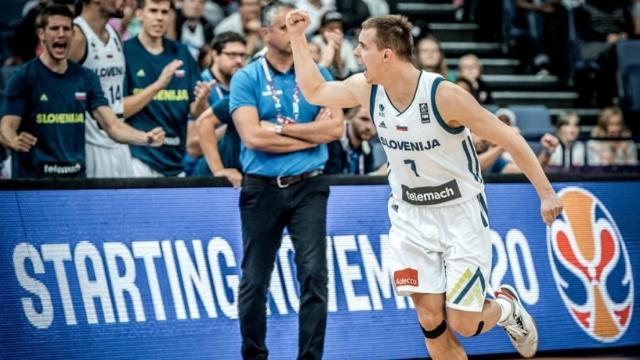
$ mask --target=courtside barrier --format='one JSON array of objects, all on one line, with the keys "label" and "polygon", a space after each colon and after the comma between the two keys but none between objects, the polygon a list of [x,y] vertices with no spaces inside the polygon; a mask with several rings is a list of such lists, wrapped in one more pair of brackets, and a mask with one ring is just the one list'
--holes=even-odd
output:
[{"label": "courtside barrier", "polygon": [[[242,250],[237,191],[218,183],[170,181],[143,187],[115,181],[86,182],[83,189],[67,189],[80,183],[58,182],[1,182],[0,192],[0,359],[46,358],[239,359],[240,341],[236,303]],[[494,287],[504,282],[513,284],[539,325],[541,351],[640,346],[639,280],[640,276],[640,220],[637,209],[640,199],[640,178],[627,176],[624,181],[561,178],[553,183],[565,205],[564,215],[548,228],[540,221],[538,200],[532,186],[523,182],[488,183],[486,188],[492,232],[494,269],[488,282]],[[368,179],[370,185],[355,185],[362,180],[347,178],[332,186],[328,209],[329,311],[325,350],[326,359],[379,359],[424,357],[427,353],[411,302],[394,294],[389,265],[387,201],[390,192],[383,179]],[[297,348],[297,310],[299,303],[291,240],[285,235],[271,283],[267,338],[271,358],[295,359]],[[462,342],[470,354],[514,353],[505,332],[494,328],[490,333]]]}]

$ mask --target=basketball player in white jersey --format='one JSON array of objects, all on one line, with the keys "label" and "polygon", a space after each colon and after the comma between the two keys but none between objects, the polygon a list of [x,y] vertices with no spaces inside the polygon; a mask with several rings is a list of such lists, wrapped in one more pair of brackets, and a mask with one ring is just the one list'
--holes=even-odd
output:
[{"label": "basketball player in white jersey", "polygon": [[[69,58],[94,71],[99,77],[103,91],[113,111],[121,120],[123,116],[123,91],[125,72],[125,59],[121,41],[118,34],[107,22],[111,17],[122,17],[124,8],[124,0],[83,0],[82,14],[74,20],[75,30],[70,51]],[[133,177],[129,145],[116,143],[99,127],[98,123],[88,114],[89,119],[86,123],[86,162],[87,178]]]},{"label": "basketball player in white jersey", "polygon": [[525,357],[532,357],[537,350],[538,339],[535,323],[522,305],[515,290],[504,284],[495,292],[496,300],[484,299],[491,266],[491,244],[483,183],[470,132],[476,133],[505,148],[534,185],[541,201],[541,214],[545,223],[550,224],[562,210],[562,205],[534,155],[522,137],[483,108],[463,89],[443,79],[440,75],[419,70],[412,65],[413,46],[410,23],[402,16],[373,17],[363,23],[356,52],[366,70],[343,81],[324,82],[313,61],[304,33],[310,22],[308,14],[302,11],[293,11],[288,14],[287,25],[294,57],[296,77],[305,98],[319,106],[339,106],[345,108],[361,105],[369,108],[390,165],[389,180],[393,194],[389,201],[390,233],[395,287],[398,293],[412,297],[430,356],[435,359],[466,359],[465,351],[452,334],[451,329],[463,336],[474,336],[488,331],[497,324],[505,329],[518,352]]}]

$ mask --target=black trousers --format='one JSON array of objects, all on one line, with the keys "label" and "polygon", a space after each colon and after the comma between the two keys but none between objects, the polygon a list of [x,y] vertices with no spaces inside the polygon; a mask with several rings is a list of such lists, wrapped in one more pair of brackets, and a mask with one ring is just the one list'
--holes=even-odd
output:
[{"label": "black trousers", "polygon": [[326,212],[329,189],[328,183],[322,175],[304,180],[284,189],[254,177],[245,176],[240,196],[240,205],[243,243],[242,276],[239,288],[238,308],[242,339],[242,356],[246,359],[267,359],[268,353],[265,342],[266,330],[266,303],[269,284],[277,252],[280,246],[284,228],[287,227],[293,243],[301,296],[299,314],[299,359],[321,359],[323,351],[327,313],[328,281],[326,251]]}]

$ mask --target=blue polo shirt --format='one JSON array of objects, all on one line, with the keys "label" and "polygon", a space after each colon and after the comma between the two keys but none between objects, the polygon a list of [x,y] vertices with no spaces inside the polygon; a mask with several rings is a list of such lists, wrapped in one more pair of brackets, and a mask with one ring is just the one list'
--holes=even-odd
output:
[{"label": "blue polo shirt", "polygon": [[[288,153],[271,153],[250,149],[241,143],[240,160],[245,174],[253,174],[272,177],[295,175],[323,168],[328,157],[327,146],[323,144],[310,149]],[[273,98],[268,86],[262,64],[262,58],[259,58],[236,73],[232,79],[230,89],[230,102],[229,109],[231,114],[241,106],[252,106],[257,108],[260,119],[276,123],[276,112]],[[293,119],[293,96],[296,85],[294,68],[282,73],[269,65],[275,89],[281,99],[283,115]],[[299,90],[299,103],[300,113],[297,123],[306,123],[314,121],[321,107],[307,103],[307,101]],[[323,77],[327,80],[332,80],[329,70],[320,68]]]},{"label": "blue polo shirt", "polygon": [[7,98],[2,115],[17,115],[22,119],[17,133],[25,131],[35,136],[38,140],[35,146],[28,152],[13,152],[13,178],[40,177],[85,177],[85,115],[87,111],[92,111],[101,106],[109,106],[104,96],[98,77],[91,71],[74,62],[69,61],[66,71],[62,74],[54,72],[43,64],[39,58],[35,58],[20,67],[9,81],[7,88]]},{"label": "blue polo shirt", "polygon": [[[211,90],[209,98],[209,103],[212,107],[219,101],[224,97],[229,95],[229,89],[225,87],[218,82],[217,82]],[[213,80],[218,81],[210,69],[205,69],[200,75],[203,82],[207,83]]]}]

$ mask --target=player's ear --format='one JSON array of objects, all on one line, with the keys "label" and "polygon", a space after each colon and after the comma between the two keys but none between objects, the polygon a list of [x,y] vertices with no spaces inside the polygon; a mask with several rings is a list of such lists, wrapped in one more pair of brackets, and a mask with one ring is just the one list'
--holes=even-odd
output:
[{"label": "player's ear", "polygon": [[389,49],[385,49],[383,55],[383,59],[386,60],[390,59],[391,57],[391,50]]}]

